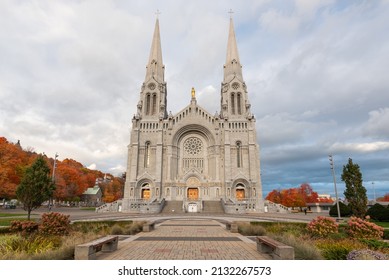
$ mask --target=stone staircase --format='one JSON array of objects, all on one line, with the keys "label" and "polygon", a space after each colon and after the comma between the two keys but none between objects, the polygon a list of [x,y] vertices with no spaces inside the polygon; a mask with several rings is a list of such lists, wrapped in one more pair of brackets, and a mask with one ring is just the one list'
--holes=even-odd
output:
[{"label": "stone staircase", "polygon": [[178,213],[182,213],[182,208],[183,202],[181,201],[165,201],[165,205],[161,212],[163,214],[169,214]]},{"label": "stone staircase", "polygon": [[203,209],[202,213],[207,213],[220,214],[224,214],[224,211],[221,204],[221,201],[203,201]]}]

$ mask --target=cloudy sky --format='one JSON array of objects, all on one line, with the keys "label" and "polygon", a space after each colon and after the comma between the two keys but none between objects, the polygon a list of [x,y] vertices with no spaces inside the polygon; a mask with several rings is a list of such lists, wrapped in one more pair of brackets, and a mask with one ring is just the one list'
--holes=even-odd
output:
[{"label": "cloudy sky", "polygon": [[303,182],[310,182],[316,192],[335,195],[328,154],[333,154],[339,192],[342,196],[344,186],[339,177],[349,157],[360,165],[368,195],[372,199],[374,189],[377,197],[389,191],[389,16],[389,1],[281,0],[276,1],[262,0],[133,1],[129,0],[105,1],[21,1],[5,0],[0,2],[0,135],[13,142],[20,139],[23,147],[31,147],[52,157],[58,151],[60,159],[73,158],[89,167],[116,174],[125,170],[131,120],[135,112],[151,44],[157,9],[161,12],[159,16],[165,73],[168,86],[168,111],[177,112],[189,103],[191,86],[196,87],[199,105],[213,113],[219,110],[220,90],[226,53],[229,19],[228,11],[232,9],[243,75],[249,90],[249,96],[257,122],[258,139],[261,150],[262,177],[265,195],[273,189],[299,186]]}]

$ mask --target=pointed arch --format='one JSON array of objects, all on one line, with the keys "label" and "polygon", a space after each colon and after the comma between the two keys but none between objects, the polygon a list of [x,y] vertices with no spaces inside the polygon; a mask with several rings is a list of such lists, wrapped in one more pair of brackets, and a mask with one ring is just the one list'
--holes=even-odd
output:
[{"label": "pointed arch", "polygon": [[148,115],[150,114],[150,95],[148,92],[146,95],[146,110],[145,114]]},{"label": "pointed arch", "polygon": [[152,113],[151,113],[152,115],[156,114],[157,106],[157,97],[155,92],[152,97]]},{"label": "pointed arch", "polygon": [[235,93],[231,93],[231,114],[233,114],[234,116],[235,112]]},{"label": "pointed arch", "polygon": [[238,115],[242,114],[241,105],[241,98],[242,100],[241,95],[241,93],[239,93],[241,92],[237,93],[237,114],[240,114]]}]

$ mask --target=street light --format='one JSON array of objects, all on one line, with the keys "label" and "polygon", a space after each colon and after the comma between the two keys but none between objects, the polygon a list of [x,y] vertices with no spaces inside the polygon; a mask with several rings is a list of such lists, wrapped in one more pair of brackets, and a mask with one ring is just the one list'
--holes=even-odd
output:
[{"label": "street light", "polygon": [[375,191],[374,182],[372,182],[373,192],[373,196],[374,200],[373,200],[375,204],[376,200],[376,195]]},{"label": "street light", "polygon": [[339,221],[341,220],[340,211],[338,195],[336,183],[335,170],[333,158],[332,154],[330,154],[329,157],[330,164],[333,176],[335,192],[336,197],[336,201],[338,216],[337,221]]},{"label": "street light", "polygon": [[[52,180],[52,181],[55,186],[55,175],[56,165],[56,161],[58,157],[58,153],[55,154],[55,155],[53,167]],[[52,201],[52,197],[50,197],[49,202],[49,212],[51,209]]]}]

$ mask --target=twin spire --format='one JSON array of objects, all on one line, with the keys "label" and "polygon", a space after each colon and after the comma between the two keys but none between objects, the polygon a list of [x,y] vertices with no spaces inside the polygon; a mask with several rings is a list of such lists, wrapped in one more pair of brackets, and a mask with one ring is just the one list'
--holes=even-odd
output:
[{"label": "twin spire", "polygon": [[158,17],[156,20],[153,38],[150,53],[149,60],[147,65],[146,78],[145,80],[147,81],[151,78],[154,77],[159,83],[164,82],[164,68],[162,57],[161,41],[160,36],[159,21]]},{"label": "twin spire", "polygon": [[[226,83],[230,82],[235,76],[241,81],[243,81],[242,72],[242,67],[240,63],[239,55],[237,45],[232,16],[230,19],[229,33],[228,37],[226,61],[224,67],[224,77],[223,82]],[[159,20],[157,16],[154,32],[150,53],[148,64],[147,63],[146,81],[153,77],[160,83],[164,81],[164,68],[162,57],[161,39],[160,36]]]}]

